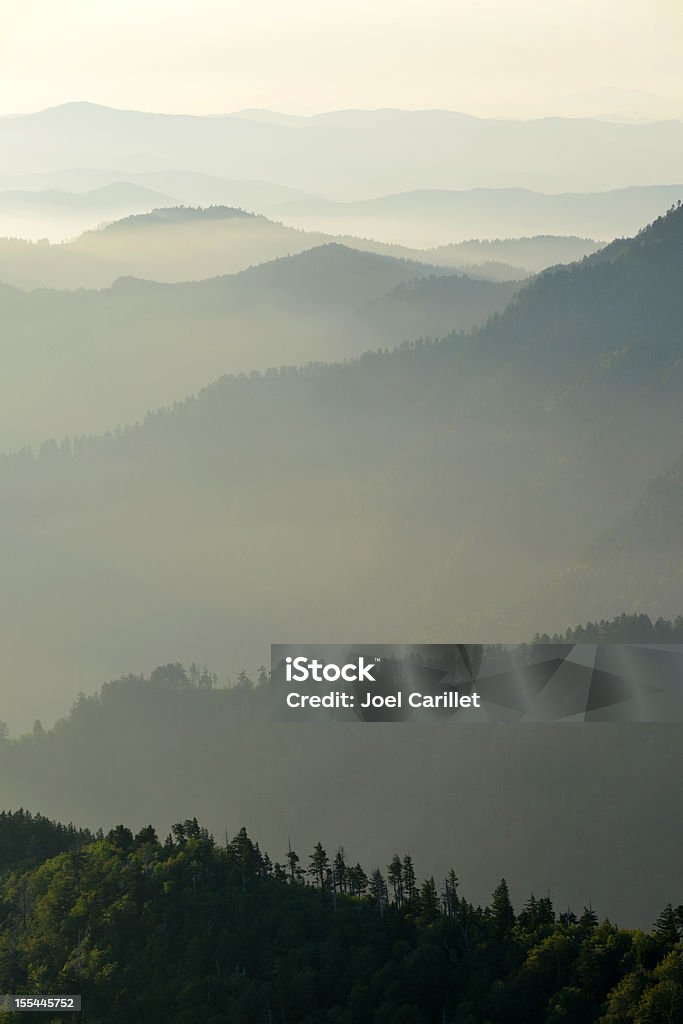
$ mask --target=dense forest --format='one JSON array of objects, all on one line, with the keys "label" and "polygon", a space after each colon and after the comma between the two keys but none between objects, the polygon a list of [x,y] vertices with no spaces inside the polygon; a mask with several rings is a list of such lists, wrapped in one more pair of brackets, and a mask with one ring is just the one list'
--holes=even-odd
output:
[{"label": "dense forest", "polygon": [[473,1024],[677,1024],[683,1017],[683,907],[665,906],[650,931],[626,930],[598,917],[594,909],[554,908],[549,897],[532,894],[516,912],[505,879],[497,885],[487,906],[476,906],[461,894],[456,870],[420,881],[410,853],[392,855],[385,865],[366,868],[348,859],[343,847],[329,854],[318,841],[309,853],[288,847],[275,862],[242,830],[220,844],[193,818],[175,824],[162,843],[150,825],[134,833],[122,825],[96,837],[22,812],[0,814],[0,990],[18,994],[76,993],[83,997],[83,1021],[92,1024],[197,1024]]}]

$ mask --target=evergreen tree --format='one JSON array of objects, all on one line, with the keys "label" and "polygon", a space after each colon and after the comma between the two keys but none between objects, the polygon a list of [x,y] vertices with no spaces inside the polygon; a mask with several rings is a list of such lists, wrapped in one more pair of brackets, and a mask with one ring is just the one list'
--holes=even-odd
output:
[{"label": "evergreen tree", "polygon": [[670,948],[678,943],[679,937],[679,925],[676,914],[671,903],[668,903],[658,916],[655,925],[655,933],[658,939],[665,948]]},{"label": "evergreen tree", "polygon": [[403,861],[403,891],[408,902],[412,901],[416,894],[416,876],[411,856],[405,855]]},{"label": "evergreen tree", "polygon": [[358,863],[349,869],[348,874],[350,895],[357,897],[363,897],[368,890],[369,882],[368,878],[361,865]]},{"label": "evergreen tree", "polygon": [[369,892],[372,899],[382,911],[387,903],[388,895],[386,882],[379,868],[375,868],[371,874],[369,884]]},{"label": "evergreen tree", "polygon": [[341,846],[335,856],[333,864],[333,884],[334,888],[339,890],[340,893],[346,893],[347,889],[347,873],[348,869],[345,860],[345,851]]},{"label": "evergreen tree", "polygon": [[269,673],[265,666],[261,665],[258,669],[257,674],[257,686],[262,687],[266,686],[268,684],[270,677]]},{"label": "evergreen tree", "polygon": [[401,859],[398,854],[395,854],[391,862],[388,866],[388,881],[392,888],[393,898],[396,905],[400,908],[403,903],[403,865]]},{"label": "evergreen tree", "polygon": [[314,878],[316,885],[322,889],[324,887],[325,881],[329,867],[329,859],[326,852],[319,841],[315,846],[313,851],[309,859],[309,865],[308,874]]},{"label": "evergreen tree", "polygon": [[292,849],[290,844],[287,855],[286,855],[289,878],[291,883],[299,882],[303,878],[304,872],[300,865],[300,859],[297,853]]},{"label": "evergreen tree", "polygon": [[583,912],[578,922],[579,926],[582,930],[590,931],[597,927],[598,923],[597,915],[590,905],[589,907],[584,907]]},{"label": "evergreen tree", "polygon": [[458,893],[459,879],[452,868],[448,874],[444,882],[443,903],[445,916],[452,917],[455,915],[458,903]]},{"label": "evergreen tree", "polygon": [[436,884],[434,878],[430,877],[423,882],[420,891],[420,915],[423,920],[428,922],[436,920],[439,916],[440,912],[440,904]]},{"label": "evergreen tree", "polygon": [[514,910],[510,898],[508,886],[506,880],[503,878],[494,890],[492,897],[491,910],[497,935],[502,936],[508,934],[514,925],[515,919]]}]

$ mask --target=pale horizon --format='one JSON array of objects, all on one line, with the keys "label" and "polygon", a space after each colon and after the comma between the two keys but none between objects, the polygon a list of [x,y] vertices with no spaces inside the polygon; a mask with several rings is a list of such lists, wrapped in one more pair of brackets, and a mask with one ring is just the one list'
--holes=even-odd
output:
[{"label": "pale horizon", "polygon": [[[172,117],[194,117],[210,119],[231,118],[245,118],[268,121],[270,117],[305,121],[328,115],[351,113],[380,113],[385,112],[414,113],[446,113],[479,120],[539,121],[550,119],[597,120],[619,123],[638,123],[664,121],[683,121],[683,99],[678,101],[671,97],[652,96],[650,101],[666,102],[676,108],[676,112],[645,115],[633,113],[627,114],[618,109],[592,113],[557,111],[550,109],[546,112],[528,113],[484,113],[442,105],[422,106],[401,106],[389,104],[374,106],[350,105],[315,109],[307,112],[279,107],[249,106],[222,111],[194,111],[168,110],[139,105],[131,106],[102,102],[88,98],[65,99],[61,102],[24,110],[9,110],[0,112],[0,118],[7,119],[31,116],[70,106],[88,106],[128,113],[139,113]],[[649,94],[641,94],[643,104]],[[586,93],[586,101],[593,94]]]},{"label": "pale horizon", "polygon": [[147,0],[94,5],[81,0],[55,5],[44,0],[6,0],[1,48],[0,113],[15,116],[73,102],[89,102],[122,109],[213,116],[250,109],[287,112],[291,116],[310,116],[326,111],[356,109],[446,109],[488,118],[526,119],[547,116],[592,116],[650,120],[683,117],[683,71],[680,60],[683,37],[683,13],[673,0],[658,0],[645,6],[641,0],[559,3],[550,7],[541,0],[523,0],[513,5],[494,0],[425,0],[418,10],[411,3],[376,0],[370,5],[359,2],[295,0],[285,7],[274,0],[262,0],[257,4]]}]

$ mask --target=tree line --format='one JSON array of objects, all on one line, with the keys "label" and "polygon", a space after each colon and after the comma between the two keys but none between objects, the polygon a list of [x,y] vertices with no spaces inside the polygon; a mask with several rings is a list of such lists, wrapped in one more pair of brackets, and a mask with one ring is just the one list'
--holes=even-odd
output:
[{"label": "tree line", "polygon": [[453,870],[438,885],[432,877],[419,882],[411,856],[395,854],[383,869],[365,870],[340,849],[330,856],[320,842],[303,858],[289,845],[280,861],[273,861],[243,829],[219,844],[195,818],[176,823],[163,841],[150,825],[135,833],[122,825],[95,835],[21,811],[0,816],[0,991],[32,994],[68,992],[83,995],[83,1020],[92,1024],[230,1022],[234,1024],[606,1024],[675,1024],[683,1018],[683,907],[665,906],[650,932],[620,928],[585,906],[580,914],[555,909],[549,896],[532,896],[516,911],[503,878],[486,906],[476,906],[462,896]]}]

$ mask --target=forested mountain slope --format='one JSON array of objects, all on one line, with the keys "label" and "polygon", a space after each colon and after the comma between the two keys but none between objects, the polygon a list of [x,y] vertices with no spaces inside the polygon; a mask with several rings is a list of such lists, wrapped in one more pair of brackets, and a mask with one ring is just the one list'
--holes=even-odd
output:
[{"label": "forested mountain slope", "polygon": [[675,463],[650,483],[630,510],[617,516],[614,523],[580,553],[575,564],[530,598],[528,608],[530,622],[541,604],[547,609],[582,610],[583,614],[613,615],[618,608],[649,609],[657,613],[674,607],[683,592],[683,546],[681,535],[683,520],[683,454]]},{"label": "forested mountain slope", "polygon": [[48,446],[39,459],[11,458],[0,468],[6,596],[2,610],[2,654],[13,702],[31,702],[20,681],[27,671],[56,710],[62,702],[47,695],[74,691],[94,676],[197,655],[197,647],[213,664],[261,662],[272,639],[305,633],[318,641],[450,639],[455,623],[469,623],[469,640],[484,639],[492,611],[514,608],[496,620],[497,640],[560,628],[564,610],[539,605],[537,620],[514,611],[517,598],[576,564],[579,555],[680,453],[683,212],[677,209],[622,248],[613,258],[548,271],[522,290],[503,313],[470,337],[367,356],[346,365],[222,379],[194,398],[121,434],[66,447]]},{"label": "forested mountain slope", "polygon": [[343,848],[328,853],[320,842],[309,850],[262,851],[244,828],[219,844],[194,817],[176,823],[163,844],[149,825],[134,833],[122,824],[101,837],[0,881],[0,983],[5,990],[35,995],[70,991],[81,994],[84,1017],[93,1024],[128,1024],[132,1019],[175,1024],[200,1019],[208,1024],[288,1021],[300,1024],[429,1024],[439,1020],[486,1024],[545,1024],[563,1021],[613,1024],[625,1020],[662,1024],[678,1020],[683,1002],[683,908],[667,904],[643,932],[623,929],[599,917],[591,907],[556,910],[549,896],[529,896],[515,910],[504,878],[498,882],[484,906],[474,904],[452,868],[444,879],[421,876],[421,865],[408,854],[387,854],[372,868],[348,859]]},{"label": "forested mountain slope", "polygon": [[[44,290],[27,293],[0,285],[0,309],[4,371],[0,384],[0,451],[16,449],[49,437],[99,432],[143,417],[149,408],[177,401],[226,372],[247,372],[275,366],[339,360],[422,336],[440,336],[454,329],[466,330],[505,306],[516,285],[453,276],[449,270],[329,244],[220,278],[170,285],[123,277],[106,290],[59,292]],[[416,278],[434,278],[417,288]]]},{"label": "forested mountain slope", "polygon": [[[453,864],[472,899],[482,902],[504,872],[517,902],[531,890],[550,893],[557,906],[580,906],[599,895],[602,910],[623,924],[648,926],[654,906],[683,901],[679,865],[683,834],[679,781],[683,767],[680,725],[453,724],[273,723],[267,672],[259,670],[255,685],[243,671],[227,690],[206,670],[169,663],[146,676],[130,675],[104,685],[97,696],[79,696],[69,716],[49,731],[37,723],[28,735],[0,741],[0,806],[49,808],[63,820],[86,820],[107,830],[124,818],[136,830],[151,822],[162,833],[195,810],[217,836],[244,824],[272,850],[281,851],[283,835],[301,852],[320,840],[330,850],[344,843],[348,856],[370,865],[383,864],[386,845],[410,852],[426,873],[444,877]],[[683,624],[624,616],[560,632],[564,643],[668,643],[680,641]],[[15,864],[31,830],[23,819],[12,824],[12,841],[2,846],[3,822],[0,818],[0,847]],[[661,829],[663,807],[670,823]],[[590,823],[591,843],[586,843],[586,822]]]},{"label": "forested mountain slope", "polygon": [[483,322],[491,315],[502,311],[520,286],[518,282],[477,280],[465,275],[440,272],[417,276],[412,281],[402,282],[381,298],[373,299],[358,311],[358,321],[376,331],[378,340],[395,344],[401,341],[430,337],[439,338],[456,331],[466,332]]},{"label": "forested mountain slope", "polygon": [[[480,264],[492,261],[521,266],[534,273],[539,272],[550,266],[575,262],[603,247],[604,243],[596,242],[589,238],[582,238],[570,235],[539,235],[532,236],[490,238],[480,237],[425,250],[425,257],[431,262],[459,261],[463,263]],[[648,218],[643,218],[637,223],[641,224]],[[663,207],[659,204],[657,212]]]}]

